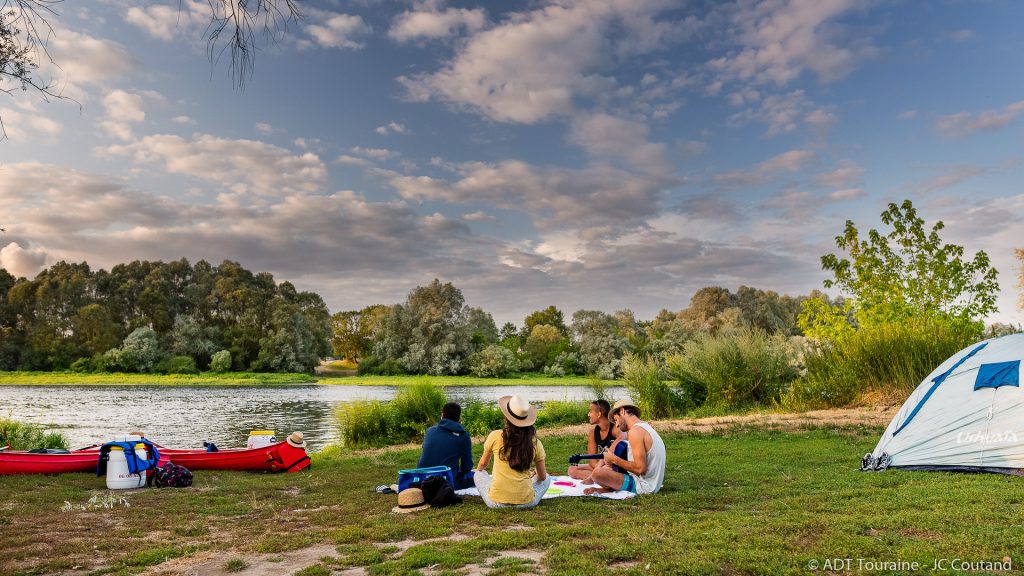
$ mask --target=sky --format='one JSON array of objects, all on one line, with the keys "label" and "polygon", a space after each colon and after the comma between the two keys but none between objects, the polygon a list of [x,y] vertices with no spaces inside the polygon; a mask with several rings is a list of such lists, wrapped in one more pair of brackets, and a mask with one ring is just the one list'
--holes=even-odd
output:
[{"label": "sky", "polygon": [[332,312],[403,301],[410,290],[437,278],[461,288],[467,303],[492,313],[499,325],[553,304],[564,311],[631,309],[639,320],[684,308],[699,287],[744,285],[798,296],[823,287],[822,255],[832,252],[847,219],[863,231],[883,227],[879,217],[888,204],[910,198],[928,224],[944,221],[943,240],[986,252],[1000,273],[999,311],[988,320],[1019,323],[1016,248],[1024,248],[1022,174],[1024,95],[1024,3],[1009,1],[742,0],[738,2],[650,0],[572,0],[470,3],[439,0],[300,2],[303,18],[257,52],[254,71],[241,91],[233,85],[227,55],[210,64],[204,38],[210,15],[207,0],[69,0],[56,6],[49,54],[37,74],[74,100],[43,100],[31,91],[0,94],[0,116],[7,130],[0,154],[0,267],[29,278],[57,261],[86,261],[96,269],[134,260],[233,261],[320,294]]}]

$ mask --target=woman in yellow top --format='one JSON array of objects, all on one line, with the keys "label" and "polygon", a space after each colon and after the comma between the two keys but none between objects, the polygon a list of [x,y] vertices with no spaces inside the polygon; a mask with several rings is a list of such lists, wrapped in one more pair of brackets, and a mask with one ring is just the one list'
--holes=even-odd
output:
[{"label": "woman in yellow top", "polygon": [[[483,453],[476,469],[474,477],[475,484],[487,507],[533,508],[537,505],[551,484],[551,479],[545,468],[545,451],[541,442],[537,439],[534,425],[537,415],[536,408],[520,396],[504,396],[498,400],[498,404],[506,419],[505,429],[492,431],[485,441]],[[493,477],[485,470],[494,456]],[[537,469],[531,475],[531,467]]]}]

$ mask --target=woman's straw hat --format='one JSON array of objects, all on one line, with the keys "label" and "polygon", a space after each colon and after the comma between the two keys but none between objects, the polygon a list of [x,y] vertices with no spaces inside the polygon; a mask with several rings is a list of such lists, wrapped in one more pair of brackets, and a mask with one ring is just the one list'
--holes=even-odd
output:
[{"label": "woman's straw hat", "polygon": [[517,427],[525,427],[532,426],[535,422],[537,418],[537,409],[531,405],[528,401],[517,395],[511,396],[504,396],[498,399],[498,405],[507,420]]},{"label": "woman's straw hat", "polygon": [[421,488],[408,488],[398,493],[398,505],[392,509],[392,512],[399,513],[409,513],[425,509],[431,507],[425,501]]},{"label": "woman's straw hat", "polygon": [[297,448],[305,448],[306,446],[303,433],[298,431],[294,431],[286,438],[286,442],[290,445]]}]

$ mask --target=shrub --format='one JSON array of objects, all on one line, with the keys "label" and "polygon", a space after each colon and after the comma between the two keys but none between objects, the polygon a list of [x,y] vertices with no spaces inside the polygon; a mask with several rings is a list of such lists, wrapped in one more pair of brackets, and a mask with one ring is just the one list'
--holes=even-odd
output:
[{"label": "shrub", "polygon": [[378,401],[355,401],[340,405],[336,411],[336,417],[339,424],[341,445],[349,447],[376,447],[401,442],[394,435],[392,413],[388,404]]},{"label": "shrub", "polygon": [[981,335],[978,325],[932,319],[864,326],[839,341],[810,341],[804,356],[807,373],[806,378],[791,389],[783,403],[786,408],[797,408],[848,405],[864,392],[876,392],[886,396],[906,397],[924,378],[951,355],[977,341]]},{"label": "shrub", "polygon": [[77,373],[87,373],[92,372],[94,367],[91,358],[80,358],[72,363],[70,367],[70,371]]},{"label": "shrub", "polygon": [[491,344],[471,356],[469,362],[470,371],[473,375],[481,377],[503,377],[519,370],[519,363],[512,351],[500,345]]},{"label": "shrub", "polygon": [[461,424],[473,436],[484,436],[493,430],[503,428],[505,419],[503,414],[494,402],[485,402],[474,396],[468,396],[462,402]]},{"label": "shrub", "polygon": [[667,363],[686,399],[693,406],[709,405],[716,407],[736,408],[753,404],[769,404],[777,402],[789,383],[798,377],[797,369],[790,363],[790,345],[783,335],[769,335],[760,328],[744,328],[724,332],[716,336],[703,336],[686,344],[682,353],[669,358]]},{"label": "shrub", "polygon": [[566,400],[560,401],[556,400],[552,401],[544,402],[538,411],[537,426],[568,425],[574,425],[588,422],[589,401],[570,401]]},{"label": "shrub", "polygon": [[107,370],[144,373],[151,371],[159,358],[160,354],[156,333],[151,327],[139,327],[127,336],[121,346],[107,351],[104,355],[105,366]]},{"label": "shrub", "polygon": [[630,394],[632,399],[641,410],[642,417],[649,419],[671,417],[683,413],[686,406],[685,400],[664,381],[661,368],[657,360],[653,358],[631,354],[622,359],[624,383]]},{"label": "shrub", "polygon": [[0,446],[10,445],[12,450],[28,450],[38,448],[68,449],[68,442],[62,434],[54,432],[46,432],[44,428],[38,424],[24,423],[5,418],[0,418]]},{"label": "shrub", "polygon": [[210,369],[211,371],[217,373],[222,373],[229,372],[232,367],[232,360],[230,351],[226,350],[220,350],[211,356]]},{"label": "shrub", "polygon": [[198,370],[195,361],[189,356],[174,356],[163,360],[156,364],[153,369],[154,372],[164,374],[197,374]]},{"label": "shrub", "polygon": [[400,389],[390,404],[395,426],[395,432],[404,439],[409,440],[421,439],[427,427],[437,422],[446,399],[442,388],[434,384],[427,378],[421,378],[411,385]]}]

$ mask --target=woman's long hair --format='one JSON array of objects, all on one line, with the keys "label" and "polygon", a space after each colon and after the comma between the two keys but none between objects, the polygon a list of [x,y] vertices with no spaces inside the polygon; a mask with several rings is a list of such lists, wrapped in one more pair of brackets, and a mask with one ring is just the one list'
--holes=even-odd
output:
[{"label": "woman's long hair", "polygon": [[503,447],[500,455],[503,460],[507,461],[510,467],[515,471],[522,472],[529,470],[533,463],[534,455],[534,444],[536,432],[534,426],[518,427],[514,425],[506,419],[506,424],[502,434],[503,440]]}]

